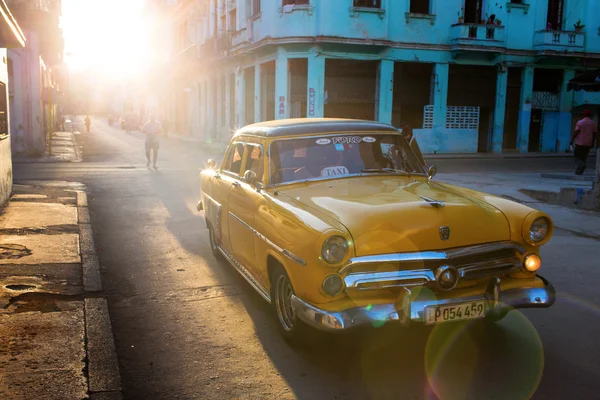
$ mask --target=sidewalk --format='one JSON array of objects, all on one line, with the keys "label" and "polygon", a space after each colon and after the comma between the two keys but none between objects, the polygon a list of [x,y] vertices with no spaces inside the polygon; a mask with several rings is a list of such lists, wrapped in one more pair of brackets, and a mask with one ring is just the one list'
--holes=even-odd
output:
[{"label": "sidewalk", "polygon": [[59,182],[25,182],[14,185],[13,196],[7,206],[0,210],[0,399],[121,399],[121,383],[106,300],[100,294],[102,289],[98,260],[94,244],[86,195],[82,184]]},{"label": "sidewalk", "polygon": [[73,132],[54,132],[52,135],[51,148],[47,145],[44,154],[39,157],[32,157],[25,155],[13,155],[13,163],[37,163],[60,162],[81,162],[82,160],[78,136],[81,134],[77,131]]}]

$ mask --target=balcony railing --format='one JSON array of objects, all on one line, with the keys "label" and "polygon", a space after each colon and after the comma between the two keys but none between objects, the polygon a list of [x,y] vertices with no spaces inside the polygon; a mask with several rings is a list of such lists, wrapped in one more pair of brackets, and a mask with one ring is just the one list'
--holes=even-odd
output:
[{"label": "balcony railing", "polygon": [[600,105],[600,92],[587,92],[582,90],[574,92],[574,106],[583,106],[596,105]]},{"label": "balcony railing", "polygon": [[504,26],[500,26],[488,24],[488,25],[465,23],[467,24],[456,24],[451,26],[451,39],[454,43],[462,45],[469,45],[489,47],[505,47],[505,39]]},{"label": "balcony railing", "polygon": [[583,32],[571,31],[547,30],[535,32],[534,41],[534,48],[539,51],[548,51],[546,50],[563,52],[576,51],[583,51],[585,47],[585,35]]}]

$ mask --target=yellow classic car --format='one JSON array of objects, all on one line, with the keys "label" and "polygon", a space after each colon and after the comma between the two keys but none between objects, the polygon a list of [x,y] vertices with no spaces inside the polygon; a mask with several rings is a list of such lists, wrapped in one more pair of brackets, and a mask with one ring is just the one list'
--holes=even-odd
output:
[{"label": "yellow classic car", "polygon": [[415,139],[410,142],[394,127],[377,122],[343,119],[289,119],[248,125],[234,134],[220,167],[213,161],[200,173],[201,195],[198,210],[204,212],[213,254],[226,259],[274,309],[283,335],[288,339],[298,339],[308,327],[336,333],[360,326],[389,323],[434,325],[443,322],[479,319],[496,322],[512,309],[550,307],[555,301],[555,291],[550,283],[537,274],[541,264],[539,249],[552,238],[553,224],[547,214],[500,197],[433,181],[435,167],[426,168]]}]

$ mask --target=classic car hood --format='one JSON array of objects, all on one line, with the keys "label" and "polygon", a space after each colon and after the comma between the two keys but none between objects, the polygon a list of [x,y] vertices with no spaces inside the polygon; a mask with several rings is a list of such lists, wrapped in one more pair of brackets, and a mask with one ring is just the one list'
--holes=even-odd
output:
[{"label": "classic car hood", "polygon": [[[298,201],[335,219],[344,225],[349,231],[354,241],[357,256],[451,248],[476,244],[510,240],[510,229],[508,221],[502,212],[485,202],[439,184],[418,178],[414,180],[408,177],[386,176],[370,176],[362,177],[314,182],[278,189],[281,194],[289,197],[289,201]],[[443,240],[440,233],[440,227],[449,227],[450,233],[448,240]],[[435,207],[420,196],[445,202],[443,206]]]}]

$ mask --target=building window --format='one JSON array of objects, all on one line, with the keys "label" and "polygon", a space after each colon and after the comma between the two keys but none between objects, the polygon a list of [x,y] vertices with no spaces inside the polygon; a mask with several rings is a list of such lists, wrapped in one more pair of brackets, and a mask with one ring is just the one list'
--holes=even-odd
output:
[{"label": "building window", "polygon": [[7,136],[9,132],[8,129],[8,111],[6,87],[5,83],[0,83],[0,138]]},{"label": "building window", "polygon": [[429,14],[431,13],[430,4],[430,0],[410,0],[410,13],[419,14]]},{"label": "building window", "polygon": [[253,0],[252,3],[252,16],[257,15],[261,13],[261,0]]},{"label": "building window", "polygon": [[359,8],[381,8],[381,0],[353,0],[353,6]]},{"label": "building window", "polygon": [[309,4],[309,0],[283,0],[283,6],[290,5],[307,5]]}]

